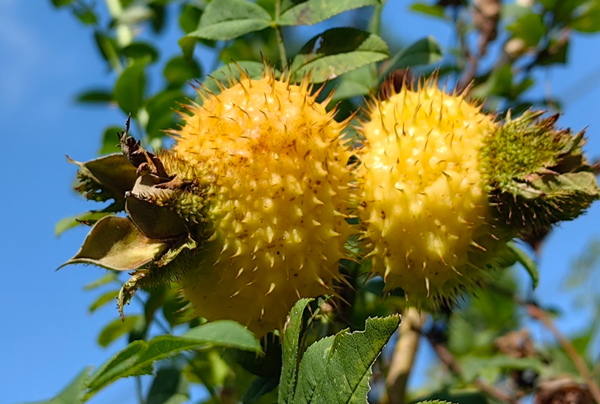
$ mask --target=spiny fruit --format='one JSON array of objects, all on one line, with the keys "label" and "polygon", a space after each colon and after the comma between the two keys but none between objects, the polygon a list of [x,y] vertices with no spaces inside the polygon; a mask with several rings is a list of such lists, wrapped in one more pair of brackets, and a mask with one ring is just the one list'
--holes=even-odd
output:
[{"label": "spiny fruit", "polygon": [[435,80],[423,83],[415,90],[405,86],[385,100],[372,102],[368,110],[368,118],[358,130],[366,138],[360,155],[362,164],[358,171],[361,203],[359,213],[363,226],[364,247],[372,262],[372,273],[383,276],[387,290],[402,287],[408,304],[434,306],[441,301],[451,301],[460,291],[477,285],[496,267],[511,259],[506,243],[515,237],[527,238],[545,231],[557,221],[574,219],[599,197],[598,184],[582,153],[583,133],[571,135],[570,131],[554,129],[557,116],[539,120],[542,113],[528,111],[516,120],[508,116],[503,125],[459,94],[448,94],[437,88]]},{"label": "spiny fruit", "polygon": [[469,103],[460,95],[448,95],[436,88],[433,82],[429,82],[414,91],[406,87],[386,100],[372,103],[368,112],[368,119],[359,130],[366,139],[361,154],[362,165],[359,171],[362,205],[359,211],[365,230],[366,247],[372,260],[372,272],[384,276],[387,289],[402,287],[409,302],[416,303],[431,295],[436,298],[453,295],[455,289],[473,280],[473,274],[480,270],[472,265],[472,255],[484,249],[480,238],[487,228],[486,219],[491,215],[480,168],[480,150],[484,143],[484,139],[497,129],[493,118],[481,112],[480,108]]},{"label": "spiny fruit", "polygon": [[188,265],[181,278],[185,296],[190,300],[198,314],[211,320],[230,318],[247,325],[259,335],[281,326],[289,310],[298,298],[333,293],[332,280],[340,278],[339,260],[345,256],[344,245],[352,230],[346,220],[352,198],[351,173],[348,163],[351,154],[340,137],[346,124],[334,121],[335,110],[326,111],[328,100],[319,103],[307,78],[295,86],[286,78],[278,79],[268,68],[260,79],[254,80],[245,75],[216,95],[201,91],[202,105],[188,106],[190,115],[184,115],[185,124],[180,130],[172,132],[177,140],[173,150],[177,157],[213,176],[214,197],[208,206],[207,217],[214,227],[212,236],[201,246],[200,262]]}]

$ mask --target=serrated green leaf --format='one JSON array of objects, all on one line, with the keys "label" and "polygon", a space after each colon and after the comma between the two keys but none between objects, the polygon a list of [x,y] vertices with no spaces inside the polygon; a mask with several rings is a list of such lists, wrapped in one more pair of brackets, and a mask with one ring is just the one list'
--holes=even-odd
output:
[{"label": "serrated green leaf", "polygon": [[215,40],[229,40],[251,32],[259,31],[271,25],[271,16],[263,8],[256,4],[243,0],[213,0],[206,8],[204,14],[202,15],[198,29],[188,34],[190,36]]},{"label": "serrated green leaf", "polygon": [[118,338],[134,329],[138,321],[142,320],[142,316],[128,316],[123,319],[119,318],[116,319],[103,328],[101,332],[98,337],[98,344],[103,347],[107,347],[107,346]]},{"label": "serrated green leaf", "polygon": [[157,49],[149,43],[141,42],[135,42],[123,48],[121,52],[125,56],[134,59],[140,59],[146,62],[153,62],[157,61],[159,57],[159,53]]},{"label": "serrated green leaf", "polygon": [[539,281],[539,272],[536,263],[531,259],[527,253],[520,248],[516,243],[512,242],[508,242],[507,245],[508,249],[515,254],[517,260],[525,269],[529,275],[532,281],[532,288],[535,289],[537,288]]},{"label": "serrated green leaf", "polygon": [[351,333],[343,330],[334,337],[327,337],[315,343],[308,348],[302,360],[298,374],[298,381],[293,404],[348,404],[366,404],[369,387],[368,382],[373,364],[392,335],[397,329],[400,322],[399,316],[395,315],[384,318],[367,318],[365,331]]},{"label": "serrated green leaf", "polygon": [[407,48],[399,52],[393,57],[390,60],[386,69],[382,75],[380,81],[384,79],[393,71],[397,69],[401,69],[421,65],[428,65],[439,61],[442,57],[442,52],[440,47],[435,38],[430,36],[416,41]]},{"label": "serrated green leaf", "polygon": [[119,289],[114,289],[116,290],[109,291],[105,293],[100,296],[90,305],[88,309],[89,313],[92,313],[99,308],[111,301],[117,301],[115,300],[119,293]]},{"label": "serrated green leaf", "polygon": [[109,103],[114,101],[114,99],[111,90],[99,89],[95,89],[91,90],[87,90],[77,95],[76,101],[80,103]]},{"label": "serrated green leaf", "polygon": [[276,388],[278,384],[278,380],[271,378],[258,377],[253,380],[250,386],[246,391],[241,400],[243,404],[252,404],[262,396]]},{"label": "serrated green leaf", "polygon": [[280,17],[278,21],[278,25],[312,25],[323,21],[343,12],[362,7],[369,6],[375,6],[380,4],[380,0],[338,0],[334,1],[326,0],[305,0],[285,11]]},{"label": "serrated green leaf", "polygon": [[224,347],[234,348],[258,353],[262,353],[262,349],[260,343],[256,338],[252,332],[237,322],[230,320],[221,320],[204,324],[191,329],[178,338],[204,342],[206,344]]},{"label": "serrated green leaf", "polygon": [[293,307],[290,312],[290,319],[284,330],[282,348],[282,367],[278,397],[279,404],[288,404],[292,402],[296,386],[298,369],[300,362],[301,352],[304,348],[301,343],[303,333],[304,321],[303,323],[304,312],[308,305],[313,299],[300,299]]},{"label": "serrated green leaf", "polygon": [[[244,74],[253,79],[258,79],[262,76],[265,66],[263,63],[252,61],[239,61],[235,63],[230,63],[212,72],[208,78],[203,83],[203,85],[206,89],[214,94],[218,95],[221,90],[216,82],[217,82],[227,85],[229,81],[234,81],[240,78],[240,68],[244,73]],[[201,101],[199,98],[195,101]]]},{"label": "serrated green leaf", "polygon": [[160,241],[149,239],[137,228],[129,218],[113,216],[107,216],[96,223],[86,238],[81,248],[74,257],[59,267],[75,264],[91,264],[114,270],[125,271],[136,269],[152,261],[167,249],[168,245]]},{"label": "serrated green leaf", "polygon": [[141,107],[144,95],[146,82],[145,71],[146,64],[142,61],[136,61],[122,72],[115,85],[114,92],[114,96],[116,101],[119,106],[125,113],[135,115]]},{"label": "serrated green leaf", "polygon": [[[154,362],[184,350],[210,346],[228,347],[253,351],[257,353],[261,352],[260,344],[249,331],[240,325],[234,326],[230,324],[218,325],[222,323],[235,323],[231,321],[217,321],[194,328],[194,333],[190,336],[161,335],[149,341],[139,340],[133,342],[116,354],[92,374],[88,382],[88,398],[113,382],[121,378],[152,373]],[[199,329],[211,324],[208,330],[204,331]],[[233,333],[228,335],[229,331]]]},{"label": "serrated green leaf", "polygon": [[49,400],[30,403],[28,404],[81,404],[84,402],[83,398],[85,391],[86,383],[93,367],[87,367],[77,375],[73,381],[68,385],[55,397]]},{"label": "serrated green leaf", "polygon": [[91,211],[61,219],[55,226],[55,235],[58,237],[63,233],[68,230],[75,227],[85,223],[93,224],[104,217],[113,213],[109,211]]},{"label": "serrated green leaf", "polygon": [[381,38],[374,34],[354,28],[333,28],[318,35],[305,44],[293,61],[290,68],[291,72],[298,77],[312,73],[312,81],[318,83],[335,78],[340,75],[368,64],[377,62],[388,57],[388,49],[386,44]]},{"label": "serrated green leaf", "polygon": [[189,383],[179,368],[172,366],[162,368],[157,371],[147,395],[146,404],[183,404],[189,400]]}]

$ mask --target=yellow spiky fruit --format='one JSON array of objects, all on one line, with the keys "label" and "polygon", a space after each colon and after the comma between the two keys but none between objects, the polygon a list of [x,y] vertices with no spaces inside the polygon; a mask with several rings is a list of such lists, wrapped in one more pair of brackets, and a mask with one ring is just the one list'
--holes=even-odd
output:
[{"label": "yellow spiky fruit", "polygon": [[366,140],[361,153],[362,166],[359,171],[362,205],[359,210],[364,227],[365,248],[372,261],[372,273],[383,276],[387,290],[401,287],[409,304],[422,305],[427,298],[434,304],[442,300],[451,300],[458,290],[472,285],[481,279],[490,232],[490,210],[480,163],[480,151],[485,141],[497,128],[492,117],[483,113],[479,106],[467,102],[460,94],[448,94],[438,89],[433,82],[427,82],[415,90],[405,87],[386,100],[373,102],[368,111],[368,119],[359,130]]},{"label": "yellow spiky fruit", "polygon": [[243,75],[217,96],[201,92],[203,106],[190,106],[185,125],[175,133],[176,142],[173,149],[177,156],[214,176],[214,197],[208,208],[207,218],[214,226],[214,233],[202,248],[201,261],[187,267],[181,279],[185,294],[199,315],[211,320],[234,319],[246,325],[259,336],[282,326],[291,307],[299,297],[314,297],[333,292],[333,280],[340,278],[339,260],[345,256],[344,245],[352,230],[346,220],[352,198],[351,177],[348,161],[351,154],[340,137],[346,124],[334,121],[335,111],[326,111],[327,101],[319,103],[307,79],[298,85],[290,84],[289,79],[278,79],[268,68],[260,80],[255,80]]}]

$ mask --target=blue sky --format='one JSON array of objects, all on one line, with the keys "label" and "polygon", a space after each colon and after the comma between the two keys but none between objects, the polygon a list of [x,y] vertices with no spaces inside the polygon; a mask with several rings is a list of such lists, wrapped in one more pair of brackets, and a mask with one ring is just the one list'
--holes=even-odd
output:
[{"label": "blue sky", "polygon": [[[74,265],[55,273],[55,268],[74,254],[85,236],[86,228],[71,230],[58,239],[54,235],[54,226],[59,219],[87,210],[91,206],[70,190],[76,168],[66,162],[65,153],[81,162],[93,158],[99,149],[100,135],[109,124],[123,125],[125,118],[120,111],[76,105],[74,95],[84,89],[110,82],[110,75],[94,48],[92,34],[82,26],[65,10],[56,11],[47,1],[0,0],[0,109],[3,151],[0,166],[3,181],[0,193],[0,211],[4,214],[0,230],[1,274],[0,312],[3,323],[0,335],[0,404],[39,400],[53,396],[85,366],[97,366],[126,344],[120,340],[104,350],[95,343],[100,328],[118,315],[110,304],[90,316],[86,309],[99,293],[83,291],[82,286],[104,275],[104,269]],[[559,122],[576,130],[589,126],[587,152],[600,157],[600,115],[598,107],[600,96],[600,37],[577,35],[569,49],[570,65],[566,68],[555,68],[533,92],[549,91],[566,102],[564,115]],[[564,224],[551,235],[540,261],[541,282],[536,294],[542,301],[562,307],[569,313],[575,313],[571,300],[562,287],[565,271],[590,238],[600,236],[600,204],[596,204],[583,219]],[[406,1],[390,0],[384,16],[384,24],[408,42],[432,34],[444,45],[448,44],[449,30],[442,24],[406,13]],[[132,380],[124,380],[95,397],[93,403],[136,402]],[[571,314],[558,323],[571,332],[584,325],[587,320],[584,315]],[[172,26],[168,40],[173,44],[162,57],[170,57],[178,52],[176,45],[179,33]],[[547,333],[539,332],[538,337],[548,338]]]}]

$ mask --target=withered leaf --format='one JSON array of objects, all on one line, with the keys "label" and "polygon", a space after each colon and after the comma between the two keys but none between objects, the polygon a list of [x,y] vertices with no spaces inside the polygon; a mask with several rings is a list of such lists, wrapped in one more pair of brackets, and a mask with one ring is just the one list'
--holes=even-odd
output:
[{"label": "withered leaf", "polygon": [[74,264],[92,264],[113,270],[126,271],[137,269],[159,257],[167,249],[169,244],[146,237],[134,224],[130,219],[116,216],[107,216],[97,222],[86,238],[81,248],[74,257],[59,267]]},{"label": "withered leaf", "polygon": [[166,207],[157,205],[137,198],[131,193],[126,199],[126,210],[131,219],[144,235],[152,239],[161,240],[168,240],[177,239],[189,233],[185,220],[175,212]]},{"label": "withered leaf", "polygon": [[84,163],[73,160],[67,156],[68,161],[79,166],[79,180],[81,184],[86,181],[94,183],[89,185],[83,189],[77,189],[81,192],[102,191],[108,195],[101,200],[113,199],[117,202],[124,201],[125,196],[125,192],[130,191],[133,187],[137,178],[136,169],[122,154],[117,153],[101,157]]}]

